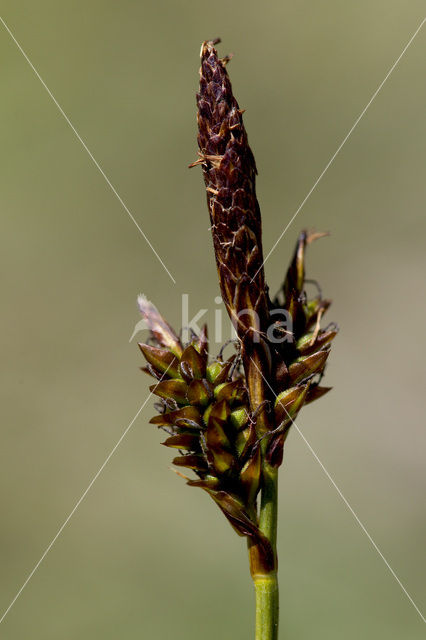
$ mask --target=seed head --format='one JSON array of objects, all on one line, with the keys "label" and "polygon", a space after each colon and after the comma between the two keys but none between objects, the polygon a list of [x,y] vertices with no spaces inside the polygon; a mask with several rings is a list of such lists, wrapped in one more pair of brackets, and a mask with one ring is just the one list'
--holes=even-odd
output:
[{"label": "seed head", "polygon": [[163,444],[179,452],[172,462],[178,467],[190,469],[196,475],[196,479],[186,478],[190,486],[203,488],[216,503],[239,535],[247,536],[259,549],[261,561],[265,570],[270,570],[273,565],[274,559],[270,545],[259,529],[255,506],[261,480],[261,451],[251,416],[245,379],[239,369],[235,354],[226,360],[219,357],[210,363],[208,357],[207,327],[203,328],[199,336],[194,336],[188,344],[183,345],[174,331],[153,305],[144,298],[139,298],[139,304],[141,312],[150,329],[151,339],[155,344],[138,344],[148,365],[143,369],[157,380],[149,390],[160,399],[160,413],[149,421],[166,432],[168,436]]},{"label": "seed head", "polygon": [[[323,396],[331,389],[320,385],[337,327],[333,323],[322,330],[320,321],[332,302],[322,298],[321,290],[310,300],[306,294],[305,255],[307,246],[315,239],[325,234],[301,231],[279,295],[270,301],[263,266],[260,211],[255,192],[256,165],[248,142],[240,108],[233,94],[226,67],[229,58],[220,59],[215,48],[216,41],[203,42],[201,53],[200,88],[197,95],[199,160],[193,164],[201,164],[205,181],[215,254],[222,297],[239,338],[239,352],[224,360],[221,355],[209,361],[206,328],[185,344],[152,304],[143,295],[138,299],[140,311],[150,331],[151,344],[139,344],[146,361],[144,370],[157,380],[150,391],[159,398],[158,414],[150,421],[168,433],[164,445],[179,450],[173,464],[192,470],[196,478],[186,478],[189,485],[204,489],[214,500],[236,531],[249,539],[252,572],[264,575],[277,567],[272,545],[261,531],[256,499],[272,467],[279,467],[283,458],[283,447],[291,426],[302,406]],[[277,314],[284,311],[291,321],[291,326],[286,332],[275,319]],[[271,328],[286,336],[284,340],[273,340]]]}]

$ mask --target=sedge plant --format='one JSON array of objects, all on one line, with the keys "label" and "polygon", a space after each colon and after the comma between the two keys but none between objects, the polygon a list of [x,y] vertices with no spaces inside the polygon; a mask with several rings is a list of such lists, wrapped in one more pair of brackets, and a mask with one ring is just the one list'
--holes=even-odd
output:
[{"label": "sedge plant", "polygon": [[[158,412],[150,422],[168,433],[164,445],[177,450],[173,465],[193,471],[192,479],[182,474],[189,486],[201,488],[214,500],[237,534],[247,539],[250,572],[254,583],[256,601],[255,640],[277,640],[279,615],[277,539],[278,471],[283,459],[284,445],[294,419],[303,405],[318,399],[331,389],[320,384],[332,342],[337,332],[334,323],[322,330],[320,323],[330,304],[319,292],[310,300],[305,291],[305,251],[310,242],[325,234],[301,231],[280,292],[274,299],[270,298],[264,275],[260,210],[255,191],[256,167],[243,122],[242,112],[233,94],[226,67],[230,57],[219,58],[215,46],[219,40],[204,42],[201,49],[200,86],[197,94],[199,159],[190,166],[201,165],[205,183],[212,235],[221,295],[237,336],[235,352],[228,358],[218,355],[209,358],[207,326],[185,343],[144,296],[138,297],[139,309],[150,330],[150,344],[138,344],[146,360],[145,371],[157,380],[149,389],[159,398]],[[277,319],[283,312],[288,320],[287,324]]]}]

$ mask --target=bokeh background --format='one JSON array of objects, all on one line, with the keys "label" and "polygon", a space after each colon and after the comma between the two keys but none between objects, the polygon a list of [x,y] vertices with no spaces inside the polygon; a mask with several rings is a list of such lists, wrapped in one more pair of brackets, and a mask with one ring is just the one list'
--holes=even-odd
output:
[{"label": "bokeh background", "polygon": [[[190,309],[207,307],[212,322],[218,290],[200,169],[186,169],[196,157],[195,101],[201,40],[222,36],[221,53],[235,52],[230,71],[259,167],[258,191],[264,219],[264,246],[267,253],[425,15],[422,0],[359,1],[181,2],[3,0],[1,15],[177,280],[172,283],[2,25],[0,29],[1,86],[1,338],[1,611],[6,608],[147,396],[148,379],[137,369],[142,363],[135,341],[128,343],[138,316],[134,299],[141,290],[178,326],[182,291],[190,294]],[[425,607],[424,558],[425,332],[425,82],[426,27],[421,31],[267,263],[267,274],[272,290],[279,287],[298,231],[305,226],[332,232],[309,250],[308,272],[335,301],[329,316],[342,326],[326,374],[335,391],[302,413],[297,423],[419,607]],[[169,469],[171,452],[160,446],[161,434],[146,423],[154,410],[149,402],[1,625],[0,636],[8,640],[74,638],[243,639],[253,634],[253,600],[244,541],[236,536],[205,493],[187,488]],[[282,639],[422,638],[425,630],[419,616],[296,431],[290,435],[280,479],[279,533]]]}]

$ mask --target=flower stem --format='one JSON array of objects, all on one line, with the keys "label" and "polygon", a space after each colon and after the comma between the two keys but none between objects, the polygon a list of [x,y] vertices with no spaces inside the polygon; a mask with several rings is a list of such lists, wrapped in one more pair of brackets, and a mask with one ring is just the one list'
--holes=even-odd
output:
[{"label": "flower stem", "polygon": [[[258,521],[260,531],[269,543],[273,556],[272,561],[265,562],[262,551],[259,546],[249,541],[249,550],[250,568],[255,588],[256,602],[256,631],[255,640],[278,640],[279,596],[277,570],[277,551],[276,547],[277,535],[278,493],[278,468],[270,465],[266,458],[269,441],[268,437],[262,437],[261,442],[262,464],[262,483]],[[262,362],[256,363],[255,359],[258,353],[250,357],[247,374],[250,400],[254,412],[259,410],[267,396],[265,388],[265,376],[261,373],[262,367]],[[266,433],[270,428],[268,415],[266,411],[260,411],[256,424],[259,433]]]},{"label": "flower stem", "polygon": [[263,482],[259,518],[259,528],[269,541],[272,547],[275,557],[275,570],[267,575],[253,576],[256,598],[256,631],[255,640],[278,640],[279,606],[279,595],[277,571],[277,553],[276,549],[277,527],[278,497],[278,469],[272,467],[264,461]]},{"label": "flower stem", "polygon": [[255,592],[256,598],[256,624],[255,629],[256,631],[255,640],[278,640],[278,619],[279,603],[278,582],[276,572],[264,576],[259,576],[254,579]]},{"label": "flower stem", "polygon": [[278,469],[272,467],[264,460],[263,473],[263,483],[261,495],[259,517],[259,528],[270,543],[274,556],[273,569],[266,567],[262,559],[262,555],[257,546],[249,543],[249,553],[251,572],[255,589],[256,605],[256,631],[255,640],[278,640],[279,604],[279,595],[277,571],[277,553],[276,549],[278,497]]}]

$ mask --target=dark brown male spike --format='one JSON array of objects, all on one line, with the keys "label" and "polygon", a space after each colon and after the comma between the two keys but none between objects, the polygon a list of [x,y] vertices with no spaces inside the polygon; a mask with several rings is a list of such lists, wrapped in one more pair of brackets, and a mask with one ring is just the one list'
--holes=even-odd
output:
[{"label": "dark brown male spike", "polygon": [[[199,160],[195,164],[201,164],[206,187],[216,261],[223,300],[241,342],[243,363],[249,386],[252,410],[257,409],[270,394],[269,389],[265,388],[263,376],[269,377],[271,368],[270,353],[265,336],[269,323],[269,306],[264,274],[261,232],[261,217],[255,189],[256,167],[254,157],[249,145],[242,117],[242,111],[233,95],[231,85],[226,69],[228,58],[220,59],[214,46],[219,40],[203,42],[201,50],[200,87],[197,95]],[[267,428],[266,411],[260,410],[257,423],[260,432]]]}]

